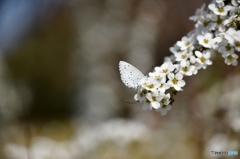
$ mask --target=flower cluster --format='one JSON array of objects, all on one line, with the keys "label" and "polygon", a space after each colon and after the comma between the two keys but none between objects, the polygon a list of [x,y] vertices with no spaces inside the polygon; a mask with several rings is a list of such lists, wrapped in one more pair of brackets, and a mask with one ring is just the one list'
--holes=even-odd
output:
[{"label": "flower cluster", "polygon": [[155,67],[154,71],[149,73],[147,76],[140,80],[139,84],[138,91],[134,98],[136,101],[143,102],[143,109],[145,110],[154,108],[155,110],[160,111],[162,115],[165,115],[171,108],[173,101],[173,95],[182,90],[182,88],[185,84],[183,77],[197,74],[199,69],[206,69],[208,65],[212,65],[211,56],[213,52],[219,53],[224,59],[226,64],[235,66],[238,64],[236,51],[240,51],[240,31],[237,30],[240,28],[240,20],[237,19],[240,17],[240,0],[214,0],[205,11],[205,4],[199,9],[196,10],[196,15],[190,17],[190,20],[196,22],[194,30],[185,36],[172,47],[170,49],[172,55],[165,58],[165,62],[159,67]]}]

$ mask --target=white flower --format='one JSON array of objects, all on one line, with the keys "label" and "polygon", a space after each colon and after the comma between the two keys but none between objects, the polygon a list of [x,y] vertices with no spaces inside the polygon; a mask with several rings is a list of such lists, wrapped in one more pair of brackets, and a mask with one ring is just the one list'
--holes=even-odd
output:
[{"label": "white flower", "polygon": [[203,4],[200,9],[199,7],[196,11],[194,16],[189,17],[189,19],[193,21],[197,21],[202,15],[203,17],[203,13],[205,8],[205,4]]},{"label": "white flower", "polygon": [[226,16],[214,15],[216,14],[211,14],[211,20],[216,23],[212,23],[212,29],[217,30],[221,32],[223,32],[227,29],[226,28],[224,24],[226,18],[224,17]]},{"label": "white flower", "polygon": [[158,91],[162,92],[166,92],[164,91],[170,87],[166,82],[166,77],[165,75],[163,76],[160,75],[159,71],[156,71],[152,73],[149,73],[149,76],[154,78],[156,79],[158,83],[154,85],[154,89],[155,87]]},{"label": "white flower", "polygon": [[169,55],[171,56],[166,56],[164,59],[164,63],[167,62],[174,62],[175,60],[175,56],[173,55]]},{"label": "white flower", "polygon": [[145,89],[149,91],[154,91],[156,89],[160,86],[160,84],[156,79],[149,77],[146,82],[144,86]]},{"label": "white flower", "polygon": [[232,28],[230,28],[225,32],[218,34],[223,37],[222,38],[223,40],[221,41],[226,40],[227,40],[229,44],[234,45],[235,37],[234,36],[238,35],[236,34],[237,32]]},{"label": "white flower", "polygon": [[193,72],[193,74],[197,74],[199,68],[200,70],[201,66],[197,61],[196,59],[198,59],[194,56],[190,56],[189,60],[191,67],[192,65],[195,69],[191,72]]},{"label": "white flower", "polygon": [[195,25],[195,29],[196,28],[202,33],[210,32],[208,31],[211,30],[212,28],[211,16],[209,14],[205,13],[204,15],[200,17]]},{"label": "white flower", "polygon": [[[235,48],[238,51],[240,51],[240,31],[236,31],[235,29],[231,28],[230,28],[224,33],[222,33],[222,34],[227,41],[226,41],[222,44],[220,45],[224,45],[228,47],[229,44],[231,47],[227,48],[231,51],[228,53],[233,53]],[[222,48],[223,52],[227,52],[223,49],[225,48]]]},{"label": "white flower", "polygon": [[240,41],[240,31],[239,30],[237,31],[233,28],[229,28],[224,35],[226,38],[226,39],[230,41],[232,39],[228,39],[228,37],[230,37],[237,41]]},{"label": "white flower", "polygon": [[198,34],[197,39],[200,45],[204,46],[206,48],[212,48],[213,42],[214,42],[213,39],[213,34],[211,33],[207,33],[204,35],[199,35]]},{"label": "white flower", "polygon": [[146,96],[147,90],[142,88],[143,87],[138,87],[138,88],[137,92],[138,90],[137,95],[136,93],[134,97],[135,101],[142,102],[146,101]]},{"label": "white flower", "polygon": [[161,74],[157,71],[153,71],[155,72],[151,72],[150,71],[149,76],[159,81],[163,78],[162,77]]},{"label": "white flower", "polygon": [[[234,21],[237,16],[238,15],[233,14],[235,15],[230,14],[231,16],[230,17],[226,17],[223,23],[225,26],[230,26],[230,24]],[[230,12],[231,13],[233,10],[230,11]]]},{"label": "white flower", "polygon": [[239,6],[240,4],[240,0],[231,0],[232,5],[235,6]]},{"label": "white flower", "polygon": [[220,43],[219,44],[220,48],[219,46],[218,52],[225,54],[233,54],[234,52],[235,51],[233,46],[229,44],[227,40],[225,40]]},{"label": "white flower", "polygon": [[222,35],[219,36],[214,38],[213,41],[214,41],[213,45],[213,49],[218,50],[220,48],[219,43],[220,43],[225,40],[225,37]]},{"label": "white flower", "polygon": [[165,106],[158,108],[157,111],[158,111],[162,114],[160,115],[166,115],[168,110],[170,110],[172,106],[170,105],[165,105]]},{"label": "white flower", "polygon": [[224,3],[224,0],[216,0],[216,3]]},{"label": "white flower", "polygon": [[171,52],[174,54],[181,52],[180,47],[176,44],[172,47],[170,47],[169,51],[170,49],[170,53]]},{"label": "white flower", "polygon": [[142,109],[145,110],[151,110],[152,109],[151,102],[147,101],[142,105]]},{"label": "white flower", "polygon": [[171,72],[177,67],[171,63],[173,62],[166,62],[159,67],[155,67],[155,70],[161,74],[161,76],[165,76]]},{"label": "white flower", "polygon": [[190,55],[190,54],[185,51],[184,52],[176,54],[175,55],[176,57],[176,61],[180,61],[180,63],[182,63],[187,60]]},{"label": "white flower", "polygon": [[168,93],[169,94],[164,94],[162,100],[161,101],[163,107],[165,105],[166,106],[170,104],[170,94]]},{"label": "white flower", "polygon": [[168,88],[169,90],[170,86],[167,82],[166,84],[166,77],[165,77],[161,79],[159,87],[158,86],[158,91],[163,92],[164,93]]},{"label": "white flower", "polygon": [[139,85],[144,88],[145,87],[149,84],[147,84],[148,78],[146,76],[140,80]]},{"label": "white flower", "polygon": [[235,49],[238,51],[240,51],[240,41],[235,41]]},{"label": "white flower", "polygon": [[181,50],[185,50],[191,46],[192,46],[193,42],[193,38],[192,37],[188,37],[184,36],[181,40],[182,41],[178,41],[177,44],[179,46]]},{"label": "white flower", "polygon": [[186,61],[181,64],[183,65],[179,65],[180,69],[179,67],[179,71],[185,75],[190,76],[192,75],[195,70],[195,66],[189,64],[191,63],[188,61]]},{"label": "white flower", "polygon": [[152,108],[157,109],[160,107],[161,107],[161,105],[160,101],[162,100],[163,96],[164,95],[159,92],[155,92],[153,93],[147,93],[146,96],[147,100],[146,104],[143,105],[142,109],[147,110],[147,109],[151,110]]},{"label": "white flower", "polygon": [[222,55],[225,59],[225,63],[228,65],[232,65],[234,66],[238,65],[238,60],[237,62],[238,56],[237,54],[224,54]]},{"label": "white flower", "polygon": [[182,73],[178,72],[177,74],[169,73],[168,76],[169,81],[168,82],[174,89],[178,91],[182,90],[181,87],[182,87],[185,85],[185,81],[181,79],[183,78],[183,77]]},{"label": "white flower", "polygon": [[196,59],[199,64],[201,64],[201,67],[205,69],[207,66],[207,65],[211,65],[212,63],[212,61],[210,59],[211,55],[210,51],[206,51],[202,53],[199,51],[195,51],[195,55],[197,56],[197,59]]},{"label": "white flower", "polygon": [[167,111],[171,109],[171,105],[169,105],[170,103],[170,94],[168,93],[169,94],[164,94],[162,100],[161,99],[162,106],[157,109],[157,111],[160,111],[161,113],[161,115],[166,115]]},{"label": "white flower", "polygon": [[208,8],[213,11],[216,15],[220,15],[225,16],[228,14],[228,10],[229,12],[232,8],[232,7],[228,5],[224,6],[223,7],[222,3],[217,3],[219,4],[210,4],[209,3]]}]

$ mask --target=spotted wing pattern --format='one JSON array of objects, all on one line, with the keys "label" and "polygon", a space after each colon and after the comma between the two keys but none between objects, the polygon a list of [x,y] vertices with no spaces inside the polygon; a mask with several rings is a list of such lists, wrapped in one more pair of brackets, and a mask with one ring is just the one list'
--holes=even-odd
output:
[{"label": "spotted wing pattern", "polygon": [[119,69],[122,82],[129,88],[136,89],[137,89],[138,85],[139,85],[139,81],[144,77],[144,74],[136,68],[130,64],[126,62],[122,61],[120,61],[119,64]]}]

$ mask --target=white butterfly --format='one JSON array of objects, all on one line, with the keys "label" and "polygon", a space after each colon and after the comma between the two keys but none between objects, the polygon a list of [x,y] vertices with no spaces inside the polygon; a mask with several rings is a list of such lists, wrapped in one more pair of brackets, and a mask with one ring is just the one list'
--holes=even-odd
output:
[{"label": "white butterfly", "polygon": [[140,71],[136,68],[130,64],[126,62],[122,61],[120,61],[119,64],[119,69],[122,82],[129,88],[136,89],[137,89],[137,88],[139,84],[139,82],[145,75]]}]

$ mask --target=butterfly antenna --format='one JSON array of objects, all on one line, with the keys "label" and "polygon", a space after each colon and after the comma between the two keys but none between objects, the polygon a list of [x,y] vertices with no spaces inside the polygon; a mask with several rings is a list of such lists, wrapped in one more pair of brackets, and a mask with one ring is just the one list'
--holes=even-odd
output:
[{"label": "butterfly antenna", "polygon": [[137,101],[126,101],[126,100],[124,101],[128,104],[135,104],[139,102]]}]

